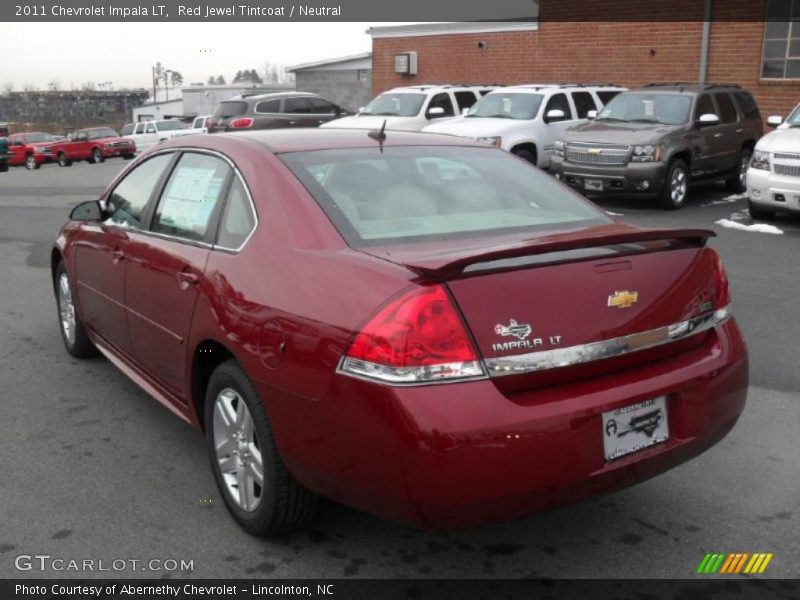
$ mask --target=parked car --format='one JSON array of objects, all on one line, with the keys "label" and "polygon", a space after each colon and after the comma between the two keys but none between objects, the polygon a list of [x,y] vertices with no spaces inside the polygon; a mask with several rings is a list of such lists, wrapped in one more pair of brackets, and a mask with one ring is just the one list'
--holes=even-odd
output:
[{"label": "parked car", "polygon": [[75,161],[86,161],[97,164],[104,162],[106,158],[119,157],[130,159],[134,157],[136,150],[136,145],[132,140],[120,137],[118,133],[109,127],[97,127],[77,130],[71,133],[68,138],[51,144],[51,154],[61,167],[68,167]]},{"label": "parked car", "polygon": [[11,155],[7,163],[11,166],[24,166],[29,170],[38,169],[43,164],[52,160],[52,148],[53,140],[50,134],[42,132],[31,132],[29,133],[20,133],[9,135],[7,141]]},{"label": "parked car", "polygon": [[301,92],[280,92],[255,95],[221,102],[210,119],[208,125],[208,133],[243,130],[262,129],[317,127],[344,114],[348,114],[343,108],[316,94]]},{"label": "parked car", "polygon": [[689,183],[701,180],[725,180],[729,190],[739,193],[745,192],[745,176],[756,141],[762,136],[763,128],[758,106],[750,93],[736,85],[672,83],[650,85],[618,95],[591,122],[573,127],[556,142],[551,166],[555,175],[576,189],[588,195],[628,195],[658,199],[662,207],[669,210],[681,208],[687,199]]},{"label": "parked car", "polygon": [[748,383],[747,352],[731,312],[727,278],[717,253],[705,244],[714,232],[696,229],[641,229],[617,221],[546,174],[504,151],[462,138],[415,133],[285,129],[169,140],[130,165],[98,200],[79,204],[59,233],[51,255],[60,329],[67,352],[79,358],[98,350],[170,410],[205,433],[213,472],[231,516],[251,534],[274,534],[306,523],[314,512],[316,493],[378,515],[429,528],[455,528],[522,516],[561,503],[634,484],[690,459],[716,443],[733,427],[744,406]]},{"label": "parked car", "polygon": [[422,131],[468,137],[509,151],[534,164],[544,168],[549,167],[554,141],[570,127],[586,121],[588,113],[601,109],[609,100],[627,88],[607,85],[541,84],[529,84],[497,89],[487,94],[470,107],[462,117],[425,126]]},{"label": "parked car", "polygon": [[6,123],[0,123],[0,172],[7,172],[9,169],[9,161],[11,157],[11,154],[9,150],[7,137],[9,133],[8,124]]},{"label": "parked car", "polygon": [[202,115],[194,118],[191,123],[190,128],[190,133],[208,133],[208,125],[211,119],[211,115]]},{"label": "parked car", "polygon": [[169,120],[156,120],[136,123],[132,134],[122,136],[128,139],[132,140],[135,144],[137,151],[142,152],[146,150],[152,146],[173,138],[192,134],[187,125],[181,121],[176,119]]},{"label": "parked car", "polygon": [[385,121],[387,130],[420,131],[434,120],[453,118],[474,105],[482,96],[497,86],[420,85],[394,88],[379,95],[355,115],[342,118],[323,125],[327,128],[381,129]]},{"label": "parked car", "polygon": [[778,129],[764,136],[757,142],[747,174],[747,188],[749,213],[755,219],[772,219],[778,212],[783,213],[800,214],[800,104],[783,123],[781,116],[772,116],[767,121],[772,125],[777,125]]}]

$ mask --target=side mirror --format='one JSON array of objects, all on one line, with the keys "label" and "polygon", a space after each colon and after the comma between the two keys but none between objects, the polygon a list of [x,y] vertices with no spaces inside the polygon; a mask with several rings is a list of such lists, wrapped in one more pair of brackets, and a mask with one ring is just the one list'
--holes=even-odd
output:
[{"label": "side mirror", "polygon": [[547,112],[545,116],[545,122],[548,123],[555,121],[564,120],[566,115],[564,111],[559,109],[552,109]]},{"label": "side mirror", "polygon": [[362,106],[358,108],[357,113],[357,114],[361,114],[365,109],[365,108],[366,107]]},{"label": "side mirror", "polygon": [[767,120],[767,124],[772,127],[777,127],[781,125],[783,121],[782,117],[778,115],[772,115],[774,116],[769,116]]},{"label": "side mirror", "polygon": [[469,112],[470,109],[468,108],[463,108],[461,111],[461,115],[464,116],[466,116]]},{"label": "side mirror", "polygon": [[102,220],[103,216],[103,212],[99,200],[92,200],[83,202],[74,207],[69,216],[70,220],[87,222],[98,221]]},{"label": "side mirror", "polygon": [[696,124],[700,127],[704,127],[716,125],[720,124],[720,118],[716,114],[710,113],[705,114],[701,115]]},{"label": "side mirror", "polygon": [[587,119],[592,120],[596,118],[597,116],[597,111],[595,110],[589,110],[587,113],[586,117]]},{"label": "side mirror", "polygon": [[445,115],[445,110],[441,107],[432,107],[434,108],[429,108],[426,114],[427,118],[431,119],[432,118],[437,118]]}]

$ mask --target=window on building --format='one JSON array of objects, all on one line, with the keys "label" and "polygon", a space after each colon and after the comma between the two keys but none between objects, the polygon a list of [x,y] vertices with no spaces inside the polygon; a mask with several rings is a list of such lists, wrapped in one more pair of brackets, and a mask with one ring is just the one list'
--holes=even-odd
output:
[{"label": "window on building", "polygon": [[365,82],[369,81],[370,73],[371,72],[367,69],[358,69],[357,72],[357,80],[361,82]]},{"label": "window on building", "polygon": [[589,92],[573,92],[572,95],[577,114],[577,118],[582,119],[587,117],[588,112],[597,109],[594,100]]},{"label": "window on building", "polygon": [[765,28],[761,74],[764,78],[787,79],[800,79],[800,0],[768,0],[767,17]]}]

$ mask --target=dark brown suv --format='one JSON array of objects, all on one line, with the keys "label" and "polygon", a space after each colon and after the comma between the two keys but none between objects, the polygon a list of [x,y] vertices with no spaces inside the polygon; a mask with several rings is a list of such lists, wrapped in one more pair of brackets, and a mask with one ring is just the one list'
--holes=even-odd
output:
[{"label": "dark brown suv", "polygon": [[208,128],[209,133],[240,130],[309,127],[317,127],[321,124],[345,115],[350,114],[337,105],[316,94],[300,92],[278,92],[242,97],[221,102],[212,116]]},{"label": "dark brown suv", "polygon": [[618,95],[603,108],[592,121],[570,128],[555,143],[551,169],[556,177],[588,196],[607,195],[631,195],[658,199],[663,208],[672,210],[684,206],[690,182],[702,180],[725,180],[730,190],[739,193],[745,191],[745,176],[755,144],[763,132],[762,120],[756,103],[751,94],[737,85],[678,83],[651,84]]}]

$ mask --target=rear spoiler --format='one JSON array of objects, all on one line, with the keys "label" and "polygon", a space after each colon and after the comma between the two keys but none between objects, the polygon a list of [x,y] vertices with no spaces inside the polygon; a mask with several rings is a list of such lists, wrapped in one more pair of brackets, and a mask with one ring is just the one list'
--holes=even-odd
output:
[{"label": "rear spoiler", "polygon": [[604,230],[579,234],[571,233],[526,240],[520,243],[491,247],[465,252],[415,257],[404,260],[396,255],[390,259],[414,270],[441,275],[445,273],[453,274],[461,272],[468,266],[492,261],[595,247],[655,241],[680,241],[690,245],[701,247],[705,245],[708,238],[717,236],[714,231],[703,229],[621,229],[613,225],[611,230]]}]

